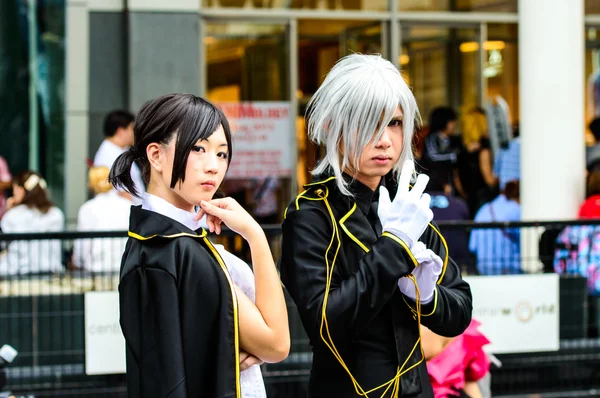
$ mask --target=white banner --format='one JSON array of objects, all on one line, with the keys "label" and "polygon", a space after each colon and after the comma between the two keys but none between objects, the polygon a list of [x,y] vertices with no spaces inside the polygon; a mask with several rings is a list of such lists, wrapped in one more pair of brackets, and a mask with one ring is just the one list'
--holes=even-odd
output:
[{"label": "white banner", "polygon": [[109,291],[105,292],[86,292],[84,304],[85,314],[85,370],[87,375],[95,375],[125,373],[126,369],[125,354],[125,341],[119,323],[119,297],[117,291]]},{"label": "white banner", "polygon": [[238,103],[216,103],[226,115],[231,127],[233,138],[233,155],[231,164],[227,174],[227,178],[263,178],[271,176],[280,177],[288,177],[292,175],[291,154],[295,132],[291,132],[290,109],[290,102],[240,102]]},{"label": "white banner", "polygon": [[540,274],[536,275],[472,276],[463,278],[470,284],[473,297],[473,317],[481,322],[480,331],[492,342],[485,350],[494,353],[509,353],[551,351],[559,350],[559,278],[557,274]]}]

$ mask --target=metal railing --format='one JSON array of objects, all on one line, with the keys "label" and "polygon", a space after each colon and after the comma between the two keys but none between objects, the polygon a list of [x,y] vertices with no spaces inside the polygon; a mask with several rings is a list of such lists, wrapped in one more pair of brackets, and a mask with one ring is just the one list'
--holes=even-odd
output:
[{"label": "metal railing", "polygon": [[[84,294],[93,291],[114,291],[118,288],[119,249],[127,235],[124,231],[87,233],[71,232],[36,234],[0,234],[0,319],[0,345],[7,342],[19,349],[19,355],[8,371],[11,390],[23,392],[35,392],[36,396],[49,396],[58,390],[62,396],[125,396],[124,375],[86,376],[85,368]],[[495,396],[534,393],[558,393],[565,397],[568,391],[577,391],[586,396],[594,396],[596,389],[600,389],[600,340],[598,336],[600,321],[600,302],[597,296],[591,295],[586,277],[574,271],[560,277],[560,349],[556,351],[497,355],[503,366],[492,370],[492,390]],[[541,273],[553,271],[558,232],[570,228],[583,234],[585,226],[600,229],[600,221],[494,223],[452,222],[439,223],[440,230],[446,236],[451,253],[466,249],[466,253],[457,253],[457,262],[465,274]],[[305,397],[312,357],[310,345],[293,302],[288,299],[292,346],[290,356],[281,363],[262,366],[269,397]],[[249,252],[242,239],[225,230],[216,240],[234,254],[247,259]],[[11,249],[15,252],[12,257],[28,267],[28,274],[2,275],[2,261],[11,255]],[[276,225],[264,226],[277,260],[279,254],[280,226]],[[59,261],[61,268],[42,272],[34,263]],[[478,234],[478,244],[485,247],[475,250],[480,256],[472,254],[474,234]],[[493,255],[506,252],[511,258],[485,258],[488,251]],[[74,258],[74,250],[79,246],[79,259]],[[499,251],[497,245],[513,245]],[[513,249],[518,246],[517,257]]]}]

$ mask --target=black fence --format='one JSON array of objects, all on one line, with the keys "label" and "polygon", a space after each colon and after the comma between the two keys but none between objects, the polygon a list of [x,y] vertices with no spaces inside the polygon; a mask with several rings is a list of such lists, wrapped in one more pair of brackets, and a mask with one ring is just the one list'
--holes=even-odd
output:
[{"label": "black fence", "polygon": [[[86,374],[85,330],[85,292],[113,291],[117,289],[120,258],[126,236],[126,232],[104,232],[88,233],[66,232],[42,234],[0,234],[0,344],[12,344],[20,353],[7,370],[10,389],[23,394],[33,394],[37,397],[125,397],[124,374],[91,376]],[[600,284],[600,222],[576,221],[572,222],[468,223],[440,223],[440,229],[447,240],[450,251],[465,275],[481,274],[492,275],[559,272],[559,320],[560,349],[555,351],[496,355],[503,366],[493,366],[491,386],[494,396],[516,396],[535,393],[545,396],[600,396],[600,291],[596,291],[596,277]],[[269,397],[305,397],[311,361],[310,346],[292,301],[288,300],[292,346],[290,356],[281,363],[262,366]],[[238,256],[248,259],[249,251],[242,240],[226,231],[216,241]],[[265,226],[275,257],[278,257],[280,233],[279,226]]]}]

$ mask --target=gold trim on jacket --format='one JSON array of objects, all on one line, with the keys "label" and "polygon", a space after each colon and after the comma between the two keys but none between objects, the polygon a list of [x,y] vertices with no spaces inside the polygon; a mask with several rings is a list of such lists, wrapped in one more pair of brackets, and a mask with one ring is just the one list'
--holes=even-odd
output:
[{"label": "gold trim on jacket", "polygon": [[205,229],[202,229],[202,234],[194,234],[185,232],[169,235],[164,235],[156,234],[145,237],[131,231],[128,231],[128,236],[137,240],[144,241],[159,237],[160,238],[172,239],[180,237],[190,237],[196,239],[201,239],[206,245],[213,255],[227,279],[231,293],[234,316],[234,339],[236,388],[236,397],[241,398],[240,371],[240,360],[239,355],[240,351],[239,338],[239,327],[238,306],[237,297],[234,286],[227,268],[222,258],[216,249],[207,237],[207,233]]}]

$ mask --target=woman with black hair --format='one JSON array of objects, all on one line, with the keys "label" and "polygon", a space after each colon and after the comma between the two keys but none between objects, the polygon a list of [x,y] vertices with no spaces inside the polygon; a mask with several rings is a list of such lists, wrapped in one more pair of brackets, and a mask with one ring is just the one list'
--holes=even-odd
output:
[{"label": "woman with black hair", "polygon": [[457,155],[452,140],[456,126],[458,116],[452,108],[448,107],[437,107],[432,110],[429,119],[429,134],[425,139],[425,144],[420,165],[424,173],[430,174],[434,173],[444,177],[444,179],[450,186],[454,186],[453,176],[455,164],[457,160]]},{"label": "woman with black hair", "polygon": [[[223,180],[231,159],[231,135],[229,125],[222,111],[204,99],[188,94],[168,94],[150,101],[142,107],[134,126],[134,145],[117,159],[111,170],[110,180],[116,188],[122,188],[134,195],[141,195],[136,190],[129,171],[134,161],[139,161],[147,189],[141,206],[133,206],[130,215],[129,240],[122,260],[119,290],[120,298],[120,321],[127,347],[128,397],[234,397],[259,396],[265,392],[246,392],[242,370],[251,363],[282,361],[287,355],[290,343],[286,308],[282,289],[265,234],[253,218],[231,198],[212,199]],[[248,241],[252,254],[256,292],[255,303],[236,285],[221,254],[208,239],[202,218],[205,214],[210,231],[220,233],[221,222]],[[246,384],[263,383],[259,370],[246,378]],[[195,213],[196,206],[201,206],[201,212]]]}]

